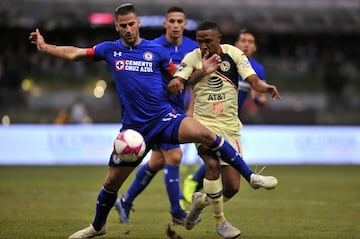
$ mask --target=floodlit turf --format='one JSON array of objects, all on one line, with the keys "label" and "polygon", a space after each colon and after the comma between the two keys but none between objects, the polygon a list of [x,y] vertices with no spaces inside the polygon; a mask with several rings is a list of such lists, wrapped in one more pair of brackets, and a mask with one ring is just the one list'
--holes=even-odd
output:
[{"label": "floodlit turf", "polygon": [[[278,176],[279,184],[275,190],[269,191],[261,189],[253,191],[243,179],[240,192],[230,201],[225,204],[225,214],[228,220],[242,231],[242,239],[340,239],[360,238],[360,165],[334,166],[316,166],[312,165],[286,166],[277,166],[269,165],[263,173]],[[25,239],[66,238],[74,232],[87,226],[92,221],[97,194],[107,171],[107,166],[0,166],[0,239]],[[118,223],[117,214],[113,209],[110,214],[108,220],[108,235],[98,238],[110,238],[115,239],[122,238],[150,239],[167,238],[165,233],[166,225],[170,222],[169,205],[166,195],[161,173],[156,176],[150,186],[135,201],[135,212],[131,212],[131,224],[125,225]],[[190,232],[179,226],[172,227],[185,239],[197,239],[220,238],[215,232],[210,208],[206,208],[202,215],[203,221]],[[182,176],[195,170],[193,166],[182,166],[181,170]],[[120,192],[122,194],[132,180],[128,180]]]}]

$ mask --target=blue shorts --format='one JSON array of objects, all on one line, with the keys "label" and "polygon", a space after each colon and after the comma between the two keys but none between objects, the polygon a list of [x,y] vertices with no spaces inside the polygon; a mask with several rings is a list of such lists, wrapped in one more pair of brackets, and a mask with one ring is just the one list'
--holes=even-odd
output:
[{"label": "blue shorts", "polygon": [[180,144],[158,144],[154,145],[152,149],[158,150],[161,149],[165,151],[167,151],[173,149],[180,148]]},{"label": "blue shorts", "polygon": [[119,160],[118,156],[113,151],[110,156],[109,163],[108,165],[111,167],[126,166],[133,166],[135,167],[140,164],[143,159],[150,150],[156,145],[162,145],[166,144],[175,145],[175,146],[179,144],[178,136],[179,130],[180,125],[182,121],[186,116],[185,115],[171,112],[170,112],[160,117],[150,121],[146,124],[136,127],[128,127],[124,125],[121,130],[129,129],[130,128],[135,130],[142,134],[146,143],[146,151],[143,156],[138,160],[134,162],[126,162]]}]

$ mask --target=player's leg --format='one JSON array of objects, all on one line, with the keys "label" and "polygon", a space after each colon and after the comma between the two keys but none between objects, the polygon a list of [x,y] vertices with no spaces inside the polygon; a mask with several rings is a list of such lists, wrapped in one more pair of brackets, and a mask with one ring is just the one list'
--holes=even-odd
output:
[{"label": "player's leg", "polygon": [[147,163],[143,164],[138,170],[134,179],[127,191],[117,200],[114,206],[115,210],[119,213],[119,219],[120,223],[129,223],[129,215],[133,205],[133,202],[138,195],[146,188],[158,171],[162,169],[165,163],[165,159],[161,151],[157,148],[153,148],[150,159]]},{"label": "player's leg", "polygon": [[239,190],[240,186],[240,175],[238,171],[229,165],[222,165],[221,167],[223,186],[224,203],[225,202],[226,202],[232,198]]},{"label": "player's leg", "polygon": [[[222,160],[220,160],[221,166],[221,172],[222,176],[223,188],[224,202],[226,202],[232,198],[239,190],[240,186],[240,174],[237,170],[232,167],[227,163]],[[240,132],[235,132],[237,133],[226,131],[228,130],[222,130],[221,134],[226,138],[242,157],[243,153],[242,146],[241,144],[240,137]]]},{"label": "player's leg", "polygon": [[232,146],[228,142],[218,135],[216,135],[209,130],[191,117],[187,117],[182,120],[180,125],[179,132],[179,138],[180,142],[192,142],[199,143],[203,144],[207,146],[212,150],[220,154],[224,161],[228,163],[235,168],[250,182],[250,177],[254,172],[250,169],[242,158]]},{"label": "player's leg", "polygon": [[[214,217],[216,232],[224,238],[234,238],[240,235],[240,230],[230,224],[226,219],[224,215],[223,205],[224,199],[223,192],[224,194],[223,181],[225,181],[233,179],[233,182],[227,182],[227,188],[228,196],[233,196],[237,191],[239,187],[239,183],[240,175],[238,171],[226,164],[222,160],[218,161],[216,153],[203,145],[199,146],[198,151],[206,166],[206,175],[204,181],[204,188],[205,194],[202,195],[198,193],[194,194],[192,206],[186,221],[185,227],[190,230],[194,225],[191,220],[191,216],[196,217],[208,203],[212,209],[212,213]],[[232,139],[237,138],[237,133],[234,138],[233,135],[225,132],[221,132],[237,150],[237,152],[240,152],[240,144]],[[221,173],[224,177],[223,179],[219,174]],[[227,176],[226,173],[232,174]],[[221,163],[221,169],[219,168]]]},{"label": "player's leg", "polygon": [[206,128],[192,118],[190,117],[185,117],[182,121],[179,128],[179,134],[178,136],[181,143],[193,142],[197,143],[201,143],[207,146],[221,156],[222,159],[236,169],[250,184],[254,189],[261,187],[268,189],[273,189],[277,184],[277,178],[270,176],[264,176],[255,174],[248,166],[241,156],[239,154],[228,142],[218,135],[213,134],[210,130]]},{"label": "player's leg", "polygon": [[198,168],[195,173],[188,175],[185,179],[183,183],[183,194],[184,198],[187,202],[191,202],[192,198],[192,196],[195,192],[200,191],[203,187],[203,181],[205,177],[205,173],[206,169],[205,164],[201,164]]},{"label": "player's leg", "polygon": [[108,215],[116,200],[118,191],[128,176],[129,176],[136,166],[125,166],[113,167],[109,166],[108,174],[105,180],[103,187],[98,195],[96,206],[96,211],[94,219],[90,226],[77,232],[76,232],[69,237],[70,239],[81,238],[88,238],[102,235],[106,233],[106,222]]},{"label": "player's leg", "polygon": [[186,224],[185,225],[188,230],[192,229],[195,224],[193,223],[193,219],[199,216],[202,210],[205,206],[210,205],[212,209],[212,211],[215,221],[215,225],[218,226],[221,222],[225,220],[223,209],[223,191],[222,180],[220,175],[221,171],[220,164],[215,152],[211,151],[207,146],[201,145],[198,148],[199,154],[203,160],[206,167],[206,174],[204,180],[204,194],[199,193],[195,193],[193,197],[192,207],[186,220]]},{"label": "player's leg", "polygon": [[181,161],[182,157],[182,153],[180,145],[176,144],[172,145],[166,144],[161,145],[163,155],[165,159],[164,174],[164,180],[171,208],[172,221],[176,224],[184,224],[186,213],[181,207],[179,202],[180,198],[180,177],[179,168]]},{"label": "player's leg", "polygon": [[201,144],[198,149],[199,154],[204,161],[206,168],[206,172],[203,184],[204,186],[204,191],[207,197],[207,200],[198,200],[199,206],[206,206],[208,202],[212,209],[212,213],[214,217],[216,227],[221,222],[225,220],[223,209],[223,189],[221,173],[221,168],[219,160],[217,158],[216,154],[207,147]]}]

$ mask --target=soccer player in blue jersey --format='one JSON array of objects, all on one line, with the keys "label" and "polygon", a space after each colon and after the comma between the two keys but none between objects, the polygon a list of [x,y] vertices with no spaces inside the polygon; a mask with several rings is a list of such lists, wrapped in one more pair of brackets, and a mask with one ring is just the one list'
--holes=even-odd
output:
[{"label": "soccer player in blue jersey", "polygon": [[[153,147],[150,160],[141,167],[137,172],[134,180],[128,190],[123,194],[121,198],[117,200],[114,206],[119,215],[119,219],[121,223],[129,223],[129,214],[135,199],[149,184],[158,171],[164,168],[164,179],[169,200],[171,207],[172,220],[174,224],[184,224],[186,213],[181,207],[179,203],[180,193],[179,166],[182,158],[182,152],[179,144],[160,144]],[[187,25],[186,16],[184,10],[179,7],[170,7],[167,11],[163,25],[166,33],[151,41],[165,47],[168,51],[174,64],[179,65],[186,54],[198,47],[197,42],[183,35],[185,29]],[[186,108],[187,101],[185,95],[188,92],[185,90],[180,93],[170,98],[170,102],[177,112],[182,114],[186,113]],[[166,78],[166,84],[169,82]]]},{"label": "soccer player in blue jersey", "polygon": [[[118,96],[121,103],[122,117],[122,130],[133,129],[141,133],[145,140],[147,147],[147,153],[156,143],[168,143],[172,144],[183,143],[199,143],[207,146],[236,168],[246,178],[257,178],[257,180],[250,183],[263,187],[269,183],[269,177],[256,174],[248,167],[242,158],[230,144],[220,136],[215,134],[192,118],[176,112],[169,102],[169,95],[175,95],[184,89],[184,85],[180,81],[172,79],[173,83],[166,88],[164,87],[163,74],[173,75],[177,67],[172,63],[169,52],[160,45],[141,38],[139,33],[140,21],[132,4],[123,4],[115,9],[115,28],[121,38],[114,41],[106,41],[98,44],[91,48],[81,48],[74,46],[59,46],[46,43],[39,30],[30,33],[29,41],[37,46],[38,51],[69,60],[105,60],[113,75]],[[106,219],[117,198],[117,192],[131,173],[141,162],[146,154],[135,162],[125,162],[113,151],[110,155],[108,172],[97,198],[95,215],[91,224],[87,227],[72,234],[69,238],[90,238],[106,234]],[[220,56],[214,55],[206,60],[202,71],[206,73],[211,72],[219,66]],[[271,93],[274,99],[282,98],[274,85],[264,85],[258,90]]]},{"label": "soccer player in blue jersey", "polygon": [[[261,80],[265,81],[265,70],[262,64],[261,64],[252,57],[257,48],[255,34],[251,31],[247,29],[242,29],[239,33],[237,41],[235,42],[235,46],[242,50],[248,58],[251,65],[258,76]],[[193,194],[197,191],[200,191],[203,187],[203,181],[205,174],[206,169],[204,164],[202,164],[195,173],[187,176],[184,181],[183,188],[183,197],[187,202],[191,202]],[[247,82],[242,80],[240,75],[238,90],[238,105],[239,115],[243,105],[245,101],[248,97],[250,92],[251,100],[260,107],[264,107],[267,101],[265,93],[260,93],[253,90]]]}]

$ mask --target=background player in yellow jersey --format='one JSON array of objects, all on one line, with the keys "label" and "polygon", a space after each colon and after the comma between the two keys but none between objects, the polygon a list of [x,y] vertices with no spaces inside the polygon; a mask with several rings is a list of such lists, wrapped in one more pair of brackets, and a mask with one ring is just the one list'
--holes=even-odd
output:
[{"label": "background player in yellow jersey", "polygon": [[[247,29],[242,29],[239,33],[237,41],[235,42],[235,46],[239,48],[248,58],[252,67],[256,73],[259,78],[264,81],[266,80],[264,67],[257,61],[253,58],[253,54],[257,49],[255,34],[251,31]],[[205,174],[206,169],[204,163],[192,174],[187,176],[184,181],[183,186],[183,194],[184,198],[187,202],[191,202],[192,196],[196,191],[200,191],[203,187],[203,181]],[[267,102],[266,94],[257,92],[251,88],[249,84],[240,77],[239,76],[238,97],[238,104],[239,118],[240,116],[240,112],[245,101],[248,97],[250,93],[251,100],[258,106],[263,108]]]},{"label": "background player in yellow jersey", "polygon": [[[176,73],[175,78],[170,84],[178,85],[178,81],[187,81],[186,84],[193,84],[192,88],[194,95],[194,118],[213,132],[223,136],[240,154],[241,152],[240,141],[240,135],[239,131],[242,125],[238,117],[238,79],[239,75],[255,90],[263,93],[267,92],[271,93],[273,99],[281,99],[275,87],[260,80],[253,69],[248,59],[242,51],[235,47],[227,44],[220,44],[221,36],[219,29],[216,23],[210,22],[204,22],[199,25],[196,34],[196,38],[199,48],[186,55]],[[203,144],[197,144],[198,151],[206,166],[206,173],[204,181],[204,194],[198,192],[193,195],[192,207],[185,221],[185,227],[190,230],[194,227],[196,220],[204,207],[211,204],[215,222],[216,230],[218,234],[225,238],[236,238],[241,234],[240,230],[230,224],[225,218],[223,210],[223,195],[228,199],[232,197],[239,189],[240,179],[239,171],[235,167],[231,167],[221,160],[221,155],[215,153]],[[273,177],[270,183],[263,188],[272,189],[277,185],[277,180]],[[248,182],[252,185],[252,176],[248,177],[244,176]],[[218,60],[217,64],[213,67],[214,58]]]}]

